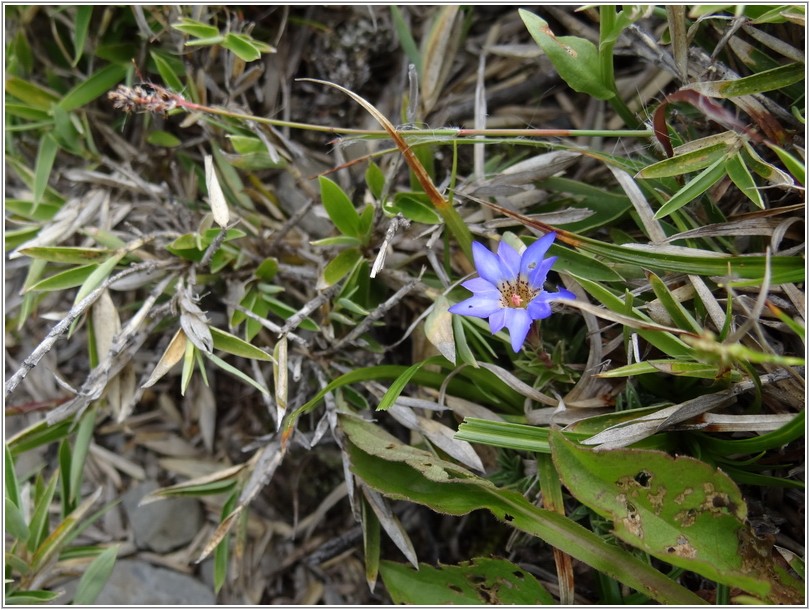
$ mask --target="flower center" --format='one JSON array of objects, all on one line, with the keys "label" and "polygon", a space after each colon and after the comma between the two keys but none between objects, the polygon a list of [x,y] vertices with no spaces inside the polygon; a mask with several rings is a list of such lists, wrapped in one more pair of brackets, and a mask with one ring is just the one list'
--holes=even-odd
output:
[{"label": "flower center", "polygon": [[531,288],[528,282],[524,277],[520,276],[516,280],[500,282],[498,288],[501,294],[501,306],[511,308],[526,308],[528,304],[540,291]]}]

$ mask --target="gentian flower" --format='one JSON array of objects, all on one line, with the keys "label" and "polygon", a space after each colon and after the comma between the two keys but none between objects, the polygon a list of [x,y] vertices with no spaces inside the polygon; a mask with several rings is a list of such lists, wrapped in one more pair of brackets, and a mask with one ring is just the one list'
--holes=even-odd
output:
[{"label": "gentian flower", "polygon": [[548,233],[531,244],[521,255],[502,239],[495,255],[479,242],[473,242],[472,249],[475,266],[479,276],[462,282],[462,286],[471,291],[473,295],[449,308],[450,313],[489,319],[490,328],[493,334],[505,327],[509,330],[512,348],[517,353],[521,348],[534,321],[549,317],[552,311],[549,301],[557,299],[575,299],[575,294],[559,287],[557,292],[546,292],[543,287],[548,272],[558,257],[543,258],[556,237],[556,233]]}]

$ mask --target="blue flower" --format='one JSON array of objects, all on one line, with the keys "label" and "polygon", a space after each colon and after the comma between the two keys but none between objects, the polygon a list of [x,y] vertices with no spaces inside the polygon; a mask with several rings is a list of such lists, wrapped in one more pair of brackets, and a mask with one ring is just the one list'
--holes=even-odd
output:
[{"label": "blue flower", "polygon": [[526,249],[522,256],[502,239],[495,255],[479,242],[472,243],[474,263],[480,277],[469,279],[461,284],[474,294],[449,308],[450,313],[489,319],[490,328],[493,334],[505,327],[509,330],[512,348],[517,354],[522,346],[533,322],[550,316],[552,311],[549,301],[557,299],[574,299],[576,295],[565,289],[560,289],[556,292],[546,292],[543,287],[546,277],[557,257],[543,258],[556,237],[556,233],[547,233]]}]

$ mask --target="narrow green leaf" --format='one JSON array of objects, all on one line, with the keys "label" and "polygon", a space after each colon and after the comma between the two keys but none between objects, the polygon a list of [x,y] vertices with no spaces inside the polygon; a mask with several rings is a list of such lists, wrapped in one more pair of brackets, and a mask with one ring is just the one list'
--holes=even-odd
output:
[{"label": "narrow green leaf", "polygon": [[607,100],[615,96],[615,92],[601,80],[601,68],[596,46],[587,39],[571,36],[556,37],[544,19],[523,9],[519,9],[519,14],[530,34],[552,63],[562,79],[575,91],[587,94],[601,100]]},{"label": "narrow green leaf", "polygon": [[379,571],[380,561],[381,538],[380,523],[378,518],[369,505],[364,495],[361,494],[360,498],[362,511],[362,519],[365,569],[366,579],[370,589],[373,591]]},{"label": "narrow green leaf", "polygon": [[111,574],[114,567],[118,551],[118,544],[107,548],[100,553],[90,564],[80,578],[73,601],[73,605],[87,605],[94,604],[96,599],[103,589],[107,582]]},{"label": "narrow green leaf", "polygon": [[751,174],[746,166],[741,153],[738,152],[727,159],[725,170],[731,179],[744,195],[750,199],[755,205],[761,209],[765,207],[759,190]]},{"label": "narrow green leaf", "polygon": [[26,606],[47,604],[52,601],[58,598],[62,593],[58,591],[33,590],[12,592],[5,595],[4,603],[10,605],[22,605]]},{"label": "narrow green leaf", "polygon": [[380,401],[377,407],[377,411],[384,411],[391,407],[413,377],[428,361],[424,360],[409,367],[393,382]]},{"label": "narrow green leaf", "polygon": [[17,477],[14,460],[8,442],[4,446],[4,485],[5,497],[9,499],[18,507],[22,507],[18,480]]},{"label": "narrow green leaf", "polygon": [[362,239],[359,226],[360,220],[359,215],[350,199],[339,185],[325,176],[319,176],[322,203],[327,213],[335,226],[342,234]]},{"label": "narrow green leaf", "polygon": [[71,503],[75,502],[78,498],[78,494],[81,488],[82,478],[86,459],[93,436],[96,417],[96,411],[93,407],[86,410],[81,419],[78,428],[73,447],[72,457],[69,474],[70,480],[70,498]]},{"label": "narrow green leaf", "polygon": [[365,173],[365,180],[368,187],[375,199],[380,199],[384,190],[385,182],[385,174],[377,164],[373,162],[369,162],[368,166]]},{"label": "narrow green leaf", "polygon": [[750,95],[783,88],[802,80],[805,75],[805,65],[801,63],[792,63],[745,77],[731,80],[719,81],[713,81],[707,84],[713,93],[722,98],[728,98],[745,95]]},{"label": "narrow green leaf", "polygon": [[89,294],[103,283],[112,272],[123,257],[123,252],[112,256],[94,269],[81,286],[75,298],[74,303],[78,303]]},{"label": "narrow green leaf", "polygon": [[719,142],[709,146],[674,156],[652,164],[639,171],[635,178],[652,179],[678,176],[702,170],[711,165],[721,158],[725,157],[729,148],[727,143]]},{"label": "narrow green leaf", "polygon": [[[228,534],[218,543],[214,550],[214,578],[215,592],[218,593],[226,581],[227,575],[230,544],[230,535]],[[238,490],[235,490],[228,498],[224,504],[220,514],[220,523],[222,523],[235,509],[239,494]]]},{"label": "narrow green leaf", "polygon": [[150,55],[156,66],[159,74],[166,86],[173,90],[178,92],[183,90],[184,86],[183,83],[177,75],[171,64],[163,54],[154,50],[150,50]]},{"label": "narrow green leaf", "polygon": [[84,265],[100,261],[109,257],[112,253],[109,249],[101,248],[69,247],[48,246],[23,248],[20,253],[35,259],[58,263]]},{"label": "narrow green leaf", "polygon": [[24,80],[15,76],[9,76],[5,82],[5,91],[7,95],[11,96],[35,109],[46,112],[50,111],[52,105],[59,101],[60,97],[58,94],[35,83]]},{"label": "narrow green leaf", "polygon": [[240,370],[213,354],[205,353],[205,357],[212,361],[218,367],[230,373],[242,381],[252,386],[264,394],[269,396],[270,394],[267,388],[264,387],[257,382],[252,378]]},{"label": "narrow green leaf", "polygon": [[48,534],[48,515],[50,507],[59,479],[59,471],[53,473],[48,483],[36,499],[34,509],[29,524],[29,529],[31,534],[28,540],[28,548],[30,552],[37,552]]},{"label": "narrow green leaf", "polygon": [[648,279],[655,294],[659,300],[677,328],[698,333],[702,332],[703,328],[682,304],[675,299],[661,278],[652,272],[647,272]]},{"label": "narrow green leaf", "polygon": [[[670,359],[652,359],[615,368],[598,374],[599,378],[613,378],[630,377],[644,374],[661,373],[677,376],[716,380],[720,373],[719,365]],[[730,381],[741,381],[741,374],[737,371],[730,371]]]},{"label": "narrow green leaf", "polygon": [[31,291],[58,291],[79,286],[85,282],[98,266],[94,264],[71,268],[65,271],[60,272],[41,280],[26,288],[26,292]]},{"label": "narrow green leaf", "polygon": [[710,188],[722,178],[725,174],[725,158],[721,157],[716,160],[709,166],[685,185],[677,192],[665,203],[661,207],[654,215],[654,219],[660,219],[665,217],[696,199]]},{"label": "narrow green leaf", "polygon": [[311,241],[310,244],[317,247],[349,247],[356,248],[362,245],[362,243],[357,237],[344,235],[339,235],[337,236],[329,237]]},{"label": "narrow green leaf", "polygon": [[73,423],[72,420],[65,420],[54,425],[50,425],[43,419],[8,439],[6,444],[13,456],[26,452],[41,446],[56,442],[66,437]]},{"label": "narrow green leaf", "polygon": [[93,6],[89,5],[77,6],[73,35],[74,57],[72,62],[72,66],[76,66],[81,58],[83,53],[88,34],[92,16]]},{"label": "narrow green leaf", "polygon": [[182,141],[175,135],[162,130],[150,131],[147,137],[147,142],[151,145],[168,148],[173,148],[182,144]]},{"label": "narrow green leaf", "polygon": [[225,331],[216,328],[212,326],[210,329],[213,340],[214,349],[215,348],[237,356],[264,361],[271,361],[272,357],[265,351]]},{"label": "narrow green leaf", "polygon": [[58,104],[61,109],[69,112],[85,105],[106,93],[122,80],[126,74],[126,67],[119,64],[110,64],[92,75],[68,92]]},{"label": "narrow green leaf", "polygon": [[41,139],[36,161],[34,176],[33,191],[34,210],[43,201],[43,197],[47,188],[53,165],[59,146],[52,134],[46,133]]},{"label": "narrow green leaf", "polygon": [[785,165],[786,168],[797,181],[804,187],[806,180],[806,172],[804,164],[793,156],[780,147],[776,146],[769,146],[773,152],[775,152],[780,159]]}]

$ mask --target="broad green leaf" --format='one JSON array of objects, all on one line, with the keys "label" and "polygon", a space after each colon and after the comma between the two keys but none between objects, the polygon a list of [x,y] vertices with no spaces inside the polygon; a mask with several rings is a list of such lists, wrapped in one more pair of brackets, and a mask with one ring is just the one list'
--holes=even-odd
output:
[{"label": "broad green leaf", "polygon": [[394,603],[399,604],[436,606],[441,605],[470,605],[515,604],[525,606],[540,605],[552,605],[556,602],[531,573],[504,559],[477,557],[457,565],[440,564],[438,568],[421,562],[418,571],[408,564],[383,561],[380,566],[380,573]]},{"label": "broad green leaf", "polygon": [[384,190],[385,182],[385,177],[384,173],[376,163],[370,161],[365,173],[365,180],[368,187],[375,199],[380,199]]},{"label": "broad green leaf", "polygon": [[693,178],[660,207],[653,217],[657,220],[670,215],[670,214],[696,199],[710,188],[722,178],[725,174],[725,157],[720,157],[699,174]]},{"label": "broad green leaf", "polygon": [[357,248],[351,248],[342,251],[331,261],[327,264],[323,271],[323,283],[324,287],[332,286],[345,277],[359,262],[362,258],[362,254]]},{"label": "broad green leaf", "polygon": [[[392,203],[387,206],[387,211],[394,213],[400,213],[409,220],[424,224],[438,224],[442,222],[442,219],[432,206],[409,193],[397,193]],[[421,198],[426,200],[426,197]]]},{"label": "broad green leaf", "polygon": [[73,247],[45,246],[38,246],[21,249],[20,253],[35,259],[58,263],[84,265],[100,261],[109,257],[112,253],[109,249],[99,248]]},{"label": "broad green leaf", "polygon": [[342,234],[362,239],[359,226],[360,220],[359,215],[350,199],[338,184],[326,177],[320,175],[319,179],[322,202],[327,213],[335,226]]},{"label": "broad green leaf", "polygon": [[213,340],[214,349],[215,348],[240,357],[265,361],[269,361],[273,359],[267,352],[225,331],[216,328],[212,326],[210,329]]},{"label": "broad green leaf", "polygon": [[491,481],[477,476],[463,468],[429,453],[401,443],[377,425],[353,416],[339,415],[342,427],[347,436],[347,448],[353,472],[371,487],[390,497],[418,503],[444,514],[461,515],[484,508],[492,512],[495,517],[518,529],[541,539],[613,578],[663,603],[695,605],[706,604],[702,599],[627,552],[605,541],[592,532],[559,514],[539,508],[516,491],[497,488]]},{"label": "broad green leaf", "polygon": [[725,167],[725,171],[740,191],[758,207],[763,210],[765,206],[758,188],[751,174],[745,164],[742,154],[738,152],[728,158]]},{"label": "broad green leaf", "polygon": [[530,34],[552,63],[562,79],[575,91],[587,94],[601,100],[607,100],[615,96],[615,92],[602,81],[600,64],[596,46],[587,39],[571,36],[556,37],[544,19],[523,9],[519,9],[519,14]]},{"label": "broad green leaf", "polygon": [[599,514],[613,521],[613,534],[623,541],[669,563],[692,571],[714,581],[737,587],[775,603],[800,603],[799,581],[783,582],[774,575],[773,547],[759,539],[746,521],[747,507],[739,489],[727,475],[702,461],[687,456],[673,457],[666,453],[633,449],[622,449],[599,452],[587,449],[565,439],[559,432],[551,431],[550,440],[554,461],[565,485],[578,500]]},{"label": "broad green leaf", "polygon": [[94,604],[96,599],[103,589],[107,582],[113,570],[118,551],[118,545],[113,545],[102,551],[90,564],[80,578],[73,601],[73,605],[87,605]]},{"label": "broad green leaf", "polygon": [[168,148],[173,148],[182,144],[182,141],[175,135],[162,130],[150,131],[147,137],[147,142],[152,145]]},{"label": "broad green leaf", "polygon": [[43,197],[47,188],[53,165],[59,146],[54,137],[50,134],[45,134],[40,141],[36,162],[34,175],[33,192],[34,210],[43,201]]},{"label": "broad green leaf", "polygon": [[230,50],[246,63],[260,59],[262,53],[270,53],[275,51],[271,46],[256,40],[244,34],[231,33],[226,34],[221,45]]},{"label": "broad green leaf", "polygon": [[58,104],[61,109],[69,112],[85,105],[109,91],[126,76],[126,67],[119,64],[110,64],[95,73],[68,92]]}]

